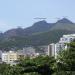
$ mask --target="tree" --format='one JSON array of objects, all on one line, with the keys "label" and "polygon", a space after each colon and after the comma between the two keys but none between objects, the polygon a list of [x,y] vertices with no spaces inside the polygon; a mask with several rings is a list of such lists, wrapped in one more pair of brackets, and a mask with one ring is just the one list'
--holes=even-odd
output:
[{"label": "tree", "polygon": [[53,64],[56,62],[54,58],[52,57],[44,56],[40,56],[32,59],[26,59],[20,62],[19,65],[19,66],[23,67],[23,71],[22,69],[21,74],[25,73],[36,72],[39,74],[44,75],[52,75],[53,71],[54,73],[53,68]]},{"label": "tree", "polygon": [[66,73],[66,72],[70,74],[71,75],[74,73],[74,75],[75,75],[74,71],[75,73],[75,42],[74,41],[72,42],[68,44],[67,43],[68,47],[66,50],[61,50],[58,55],[58,60],[57,67],[58,65],[58,70],[63,71]]}]

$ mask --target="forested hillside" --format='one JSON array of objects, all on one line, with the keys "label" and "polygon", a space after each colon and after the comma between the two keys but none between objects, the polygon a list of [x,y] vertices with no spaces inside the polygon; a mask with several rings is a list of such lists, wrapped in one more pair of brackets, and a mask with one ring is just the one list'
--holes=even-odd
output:
[{"label": "forested hillside", "polygon": [[55,23],[47,23],[47,22],[43,20],[44,21],[40,21],[35,23],[30,27],[24,29],[22,28],[11,29],[3,33],[0,33],[0,49],[6,48],[21,47],[19,48],[26,46],[34,46],[47,45],[51,43],[55,43],[58,42],[59,38],[63,36],[61,35],[75,33],[75,23],[73,23],[69,20],[65,18],[64,18],[60,20],[59,20]]}]

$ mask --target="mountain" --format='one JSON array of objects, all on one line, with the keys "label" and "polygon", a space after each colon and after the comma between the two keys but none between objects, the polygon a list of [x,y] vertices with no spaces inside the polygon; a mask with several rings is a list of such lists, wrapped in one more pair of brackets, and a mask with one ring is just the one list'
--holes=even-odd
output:
[{"label": "mountain", "polygon": [[27,28],[23,28],[25,29],[21,28],[11,29],[5,32],[6,33],[1,33],[0,36],[0,49],[5,48],[20,47],[20,48],[26,46],[36,46],[43,45],[47,45],[51,43],[55,43],[58,42],[59,38],[64,34],[70,34],[75,33],[75,23],[74,23],[69,20],[65,18],[64,18],[60,20],[59,20],[55,23],[47,23],[45,20],[34,23],[33,25]]},{"label": "mountain", "polygon": [[42,21],[40,21],[33,24],[32,26],[25,29],[24,30],[25,33],[30,34],[34,33],[43,32],[50,30],[51,26],[52,28],[54,24],[52,23],[48,23],[44,20]]},{"label": "mountain", "polygon": [[60,20],[59,20],[54,24],[56,25],[52,27],[51,30],[64,30],[75,31],[75,23],[74,23],[69,20],[65,18],[64,18]]},{"label": "mountain", "polygon": [[31,26],[27,28],[24,29],[20,28],[12,29],[5,32],[4,35],[8,37],[17,36],[26,36],[34,34],[32,33],[44,32],[50,30],[50,28],[55,24],[49,23],[48,23],[44,20],[42,21],[40,21],[35,23]]},{"label": "mountain", "polygon": [[19,36],[23,36],[24,34],[24,30],[21,28],[17,28],[15,29],[11,29],[7,31],[4,33],[4,37],[8,37]]},{"label": "mountain", "polygon": [[60,37],[62,37],[63,34],[68,34],[75,33],[75,31],[59,30],[52,30],[54,31],[49,31],[37,34],[36,34],[29,36],[18,36],[2,39],[4,40],[0,40],[0,49],[6,49],[10,48],[8,49],[15,47],[22,48],[26,46],[38,46],[47,45],[51,43],[55,43],[58,42]]},{"label": "mountain", "polygon": [[75,31],[75,23],[74,23],[69,20],[65,18],[64,18],[60,20],[59,20],[55,23],[47,23],[45,20],[34,23],[33,25],[29,27],[24,29],[20,28],[13,29],[9,30],[4,33],[4,36],[10,37],[15,36],[28,36],[34,34],[40,33],[52,30],[64,30]]},{"label": "mountain", "polygon": [[68,24],[72,24],[74,23],[69,20],[70,19],[65,18],[63,18],[59,20],[55,23],[64,23]]}]

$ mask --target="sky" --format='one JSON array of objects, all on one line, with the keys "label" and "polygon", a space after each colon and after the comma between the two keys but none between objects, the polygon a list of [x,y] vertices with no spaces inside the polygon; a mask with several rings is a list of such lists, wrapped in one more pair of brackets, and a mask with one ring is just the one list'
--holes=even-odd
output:
[{"label": "sky", "polygon": [[9,29],[14,28],[21,27],[25,28],[30,26],[34,24],[32,23],[34,23],[40,20],[41,19],[33,19],[37,17],[42,18],[46,18],[46,21],[50,23],[52,22],[56,22],[58,19],[58,18],[62,19],[61,18],[65,17],[69,19],[74,22],[75,22],[75,0],[0,0],[0,31],[4,32]]}]

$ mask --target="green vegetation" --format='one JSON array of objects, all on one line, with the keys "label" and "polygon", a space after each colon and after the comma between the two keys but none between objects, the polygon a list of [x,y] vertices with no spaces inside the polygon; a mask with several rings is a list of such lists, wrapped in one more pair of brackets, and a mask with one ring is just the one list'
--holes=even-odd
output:
[{"label": "green vegetation", "polygon": [[63,34],[69,34],[74,32],[74,31],[60,30],[54,30],[52,31],[44,32],[36,34],[33,34],[29,36],[17,36],[8,38],[4,38],[2,39],[1,37],[0,44],[0,49],[5,49],[3,48],[7,49],[14,48],[14,47],[23,48],[25,46],[36,46],[47,45],[51,43],[56,43]]},{"label": "green vegetation", "polygon": [[57,59],[53,58],[55,57],[43,56],[39,56],[35,58],[31,59],[28,57],[24,59],[22,59],[18,62],[20,63],[14,66],[11,66],[4,63],[2,64],[0,64],[0,75],[75,75],[75,42],[72,42],[69,44],[68,45],[69,48],[66,50],[64,50],[60,51],[57,57]]},{"label": "green vegetation", "polygon": [[65,74],[63,75],[67,75],[67,73],[70,73],[68,75],[75,75],[75,42],[70,42],[72,43],[68,44],[69,49],[60,51],[59,55],[58,53],[58,57],[59,63],[57,65],[59,69],[60,73],[62,70]]},{"label": "green vegetation", "polygon": [[74,23],[69,20],[65,18],[64,18],[62,19],[61,19],[54,23],[47,23],[47,22],[43,20],[44,21],[40,21],[35,23],[31,26],[27,28],[23,28],[25,29],[18,27],[20,28],[11,29],[3,33],[0,33],[0,49],[7,49],[7,50],[11,48],[17,47],[18,48],[22,48],[26,46],[36,46],[47,45],[51,43],[55,43],[58,42],[59,38],[64,34],[68,34],[75,33],[75,23]]}]

